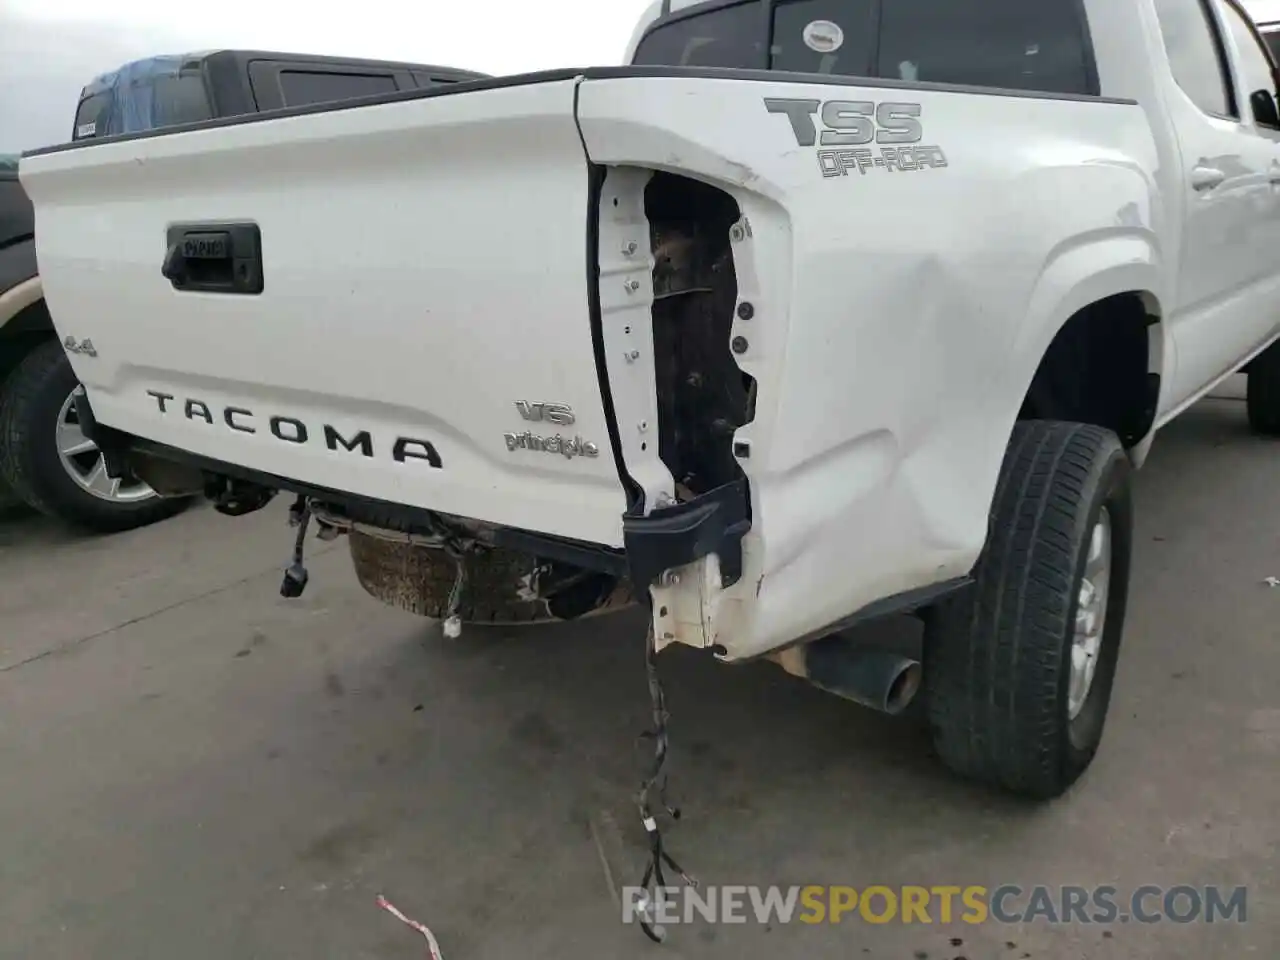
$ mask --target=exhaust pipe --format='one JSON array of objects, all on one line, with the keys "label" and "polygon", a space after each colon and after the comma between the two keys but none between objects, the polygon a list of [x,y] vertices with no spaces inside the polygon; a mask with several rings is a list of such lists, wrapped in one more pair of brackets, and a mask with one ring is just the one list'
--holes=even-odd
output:
[{"label": "exhaust pipe", "polygon": [[832,636],[787,649],[771,657],[789,673],[806,680],[822,690],[888,715],[899,715],[913,702],[921,687],[923,666],[917,661],[888,651],[870,647],[841,636]]}]

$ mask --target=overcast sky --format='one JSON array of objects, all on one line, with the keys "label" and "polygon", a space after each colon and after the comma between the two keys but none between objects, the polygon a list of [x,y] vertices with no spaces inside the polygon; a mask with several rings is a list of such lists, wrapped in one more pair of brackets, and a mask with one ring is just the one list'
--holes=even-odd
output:
[{"label": "overcast sky", "polygon": [[354,0],[330,5],[322,0],[214,0],[193,4],[164,0],[0,0],[0,152],[14,152],[68,139],[79,89],[90,79],[134,59],[157,54],[230,47],[405,60],[504,74],[547,68],[620,63],[635,21],[648,5],[647,0]]}]

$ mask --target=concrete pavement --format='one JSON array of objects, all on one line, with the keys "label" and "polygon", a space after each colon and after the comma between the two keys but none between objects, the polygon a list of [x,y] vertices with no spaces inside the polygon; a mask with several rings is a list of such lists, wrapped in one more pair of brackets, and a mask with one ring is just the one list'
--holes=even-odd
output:
[{"label": "concrete pavement", "polygon": [[804,686],[768,665],[727,669],[685,650],[664,655],[673,733],[672,791],[686,818],[667,835],[671,851],[706,883],[981,884],[1248,885],[1248,923],[1087,926],[898,926],[678,926],[662,949],[620,924],[609,885],[636,882],[642,859],[632,797],[646,754],[632,743],[647,723],[639,621],[632,615],[546,629],[472,631],[446,642],[435,625],[380,607],[355,585],[343,543],[311,546],[311,586],[302,601],[283,602],[276,591],[290,544],[282,502],[263,515],[230,521],[203,508],[151,529],[106,539],[79,539],[36,517],[5,522],[0,535],[0,956],[43,960],[421,958],[425,942],[374,906],[379,892],[435,930],[446,958],[910,958],[914,960],[1148,960],[1272,957],[1280,940],[1280,592],[1262,581],[1280,574],[1280,445],[1249,437],[1239,402],[1208,400],[1164,433],[1138,483],[1138,535],[1129,626],[1107,740],[1091,774],[1062,802],[1035,808],[956,782],[935,764],[918,723],[883,719]]}]

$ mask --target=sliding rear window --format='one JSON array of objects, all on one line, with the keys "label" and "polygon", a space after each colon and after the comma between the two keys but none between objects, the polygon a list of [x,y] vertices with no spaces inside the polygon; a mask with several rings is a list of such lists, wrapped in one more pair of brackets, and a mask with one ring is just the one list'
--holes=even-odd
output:
[{"label": "sliding rear window", "polygon": [[279,85],[285,106],[300,106],[393,93],[399,89],[392,73],[379,73],[359,74],[355,72],[288,69],[279,72]]},{"label": "sliding rear window", "polygon": [[640,43],[634,62],[638,65],[712,66],[945,83],[1036,92],[1088,95],[1098,93],[1081,0],[775,0],[771,17],[763,0],[727,4],[708,3],[707,10],[675,14],[654,28]]}]

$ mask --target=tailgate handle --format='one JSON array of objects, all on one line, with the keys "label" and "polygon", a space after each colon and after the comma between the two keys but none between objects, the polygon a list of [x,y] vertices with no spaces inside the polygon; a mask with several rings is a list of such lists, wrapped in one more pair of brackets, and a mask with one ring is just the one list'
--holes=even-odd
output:
[{"label": "tailgate handle", "polygon": [[166,253],[161,272],[176,291],[255,295],[263,292],[264,284],[260,229],[255,222],[237,223],[187,223],[170,225],[166,238]]}]

